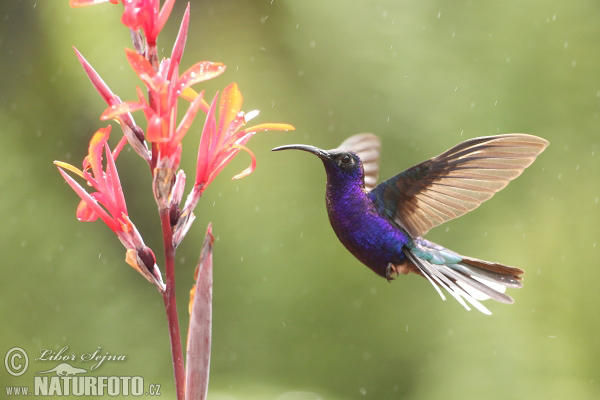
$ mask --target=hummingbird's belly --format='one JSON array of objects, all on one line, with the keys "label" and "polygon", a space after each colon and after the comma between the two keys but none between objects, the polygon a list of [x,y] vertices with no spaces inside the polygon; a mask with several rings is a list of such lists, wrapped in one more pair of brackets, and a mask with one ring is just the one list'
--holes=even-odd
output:
[{"label": "hummingbird's belly", "polygon": [[372,210],[366,210],[362,212],[339,213],[330,213],[330,222],[338,238],[355,257],[379,275],[385,278],[387,267],[389,263],[397,265],[403,262],[405,257],[402,249],[411,240],[408,236],[389,221]]}]

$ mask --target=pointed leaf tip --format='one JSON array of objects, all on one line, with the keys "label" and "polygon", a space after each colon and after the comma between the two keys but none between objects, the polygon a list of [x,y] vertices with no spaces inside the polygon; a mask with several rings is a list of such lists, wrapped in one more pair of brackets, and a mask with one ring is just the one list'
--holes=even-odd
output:
[{"label": "pointed leaf tip", "polygon": [[211,224],[209,224],[202,249],[199,263],[197,269],[197,282],[192,302],[186,356],[186,400],[202,400],[206,399],[208,385],[211,343],[212,315],[212,286],[213,282],[212,269],[212,248],[214,241]]}]

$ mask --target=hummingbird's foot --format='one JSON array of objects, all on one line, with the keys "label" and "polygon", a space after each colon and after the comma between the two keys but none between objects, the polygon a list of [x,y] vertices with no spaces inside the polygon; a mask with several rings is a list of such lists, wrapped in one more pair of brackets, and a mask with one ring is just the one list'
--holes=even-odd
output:
[{"label": "hummingbird's foot", "polygon": [[385,276],[388,282],[390,282],[396,279],[399,275],[399,274],[395,266],[391,263],[389,263],[386,268],[386,272]]}]

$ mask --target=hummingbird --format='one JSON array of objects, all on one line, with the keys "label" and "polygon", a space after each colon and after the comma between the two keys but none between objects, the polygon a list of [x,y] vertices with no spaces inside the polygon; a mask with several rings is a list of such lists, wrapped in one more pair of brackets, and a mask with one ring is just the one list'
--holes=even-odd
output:
[{"label": "hummingbird", "polygon": [[545,139],[528,134],[510,134],[480,137],[467,140],[432,158],[416,165],[378,184],[381,141],[375,134],[365,133],[349,137],[337,149],[325,150],[310,145],[296,144],[277,147],[271,151],[300,150],[314,154],[322,160],[327,175],[326,192],[326,206],[330,223],[339,240],[355,257],[378,275],[391,281],[401,274],[415,273],[424,277],[431,283],[443,300],[447,300],[440,288],[444,289],[469,311],[469,304],[486,315],[492,313],[479,301],[489,299],[510,304],[515,301],[505,293],[506,288],[521,288],[523,269],[461,255],[423,238],[430,229],[476,208],[522,173],[549,144]]}]

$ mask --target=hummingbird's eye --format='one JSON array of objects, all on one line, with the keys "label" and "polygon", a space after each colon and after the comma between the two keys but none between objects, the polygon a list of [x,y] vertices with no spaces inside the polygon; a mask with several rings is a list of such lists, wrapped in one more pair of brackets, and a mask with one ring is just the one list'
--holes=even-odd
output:
[{"label": "hummingbird's eye", "polygon": [[347,154],[343,156],[341,160],[343,164],[349,164],[351,161],[352,159],[349,154],[348,156]]}]

